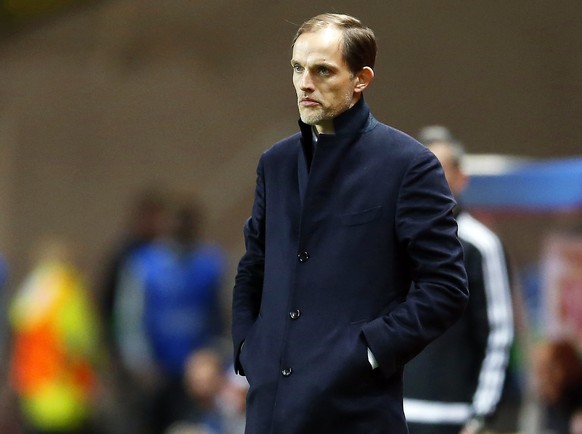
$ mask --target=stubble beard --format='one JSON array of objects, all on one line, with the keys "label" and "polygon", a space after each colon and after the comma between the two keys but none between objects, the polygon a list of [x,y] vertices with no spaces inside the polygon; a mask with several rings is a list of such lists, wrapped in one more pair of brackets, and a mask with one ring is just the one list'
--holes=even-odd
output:
[{"label": "stubble beard", "polygon": [[304,108],[300,108],[300,117],[303,122],[308,125],[313,126],[317,125],[328,119],[328,115],[320,106],[316,111],[312,108],[308,108],[302,107]]},{"label": "stubble beard", "polygon": [[327,108],[320,105],[315,107],[299,107],[300,117],[305,124],[312,126],[320,125],[321,123],[335,119],[339,115],[347,110],[351,107],[353,94],[352,92],[348,92],[344,95],[342,103],[334,107]]}]

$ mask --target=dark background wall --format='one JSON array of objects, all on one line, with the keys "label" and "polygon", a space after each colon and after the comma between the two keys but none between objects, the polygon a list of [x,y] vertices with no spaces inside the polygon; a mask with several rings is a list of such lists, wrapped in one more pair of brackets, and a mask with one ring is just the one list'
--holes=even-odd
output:
[{"label": "dark background wall", "polygon": [[[375,82],[366,97],[377,118],[414,135],[426,123],[444,123],[465,142],[471,153],[504,153],[544,158],[581,154],[582,137],[582,1],[550,1],[527,0],[497,1],[416,0],[398,1],[270,1],[112,0],[92,2],[6,32],[0,44],[0,248],[11,262],[17,280],[36,241],[46,234],[63,234],[75,242],[82,262],[89,275],[97,274],[103,258],[121,230],[131,198],[146,184],[158,183],[174,189],[191,190],[201,198],[207,210],[207,235],[227,247],[234,263],[242,250],[241,227],[251,207],[256,159],[275,140],[296,130],[296,109],[289,64],[291,39],[298,25],[306,18],[326,10],[355,14],[376,31],[380,49]],[[515,235],[524,262],[535,249],[522,246],[522,240],[536,241],[524,233]],[[548,229],[536,223],[520,226],[536,233]]]}]

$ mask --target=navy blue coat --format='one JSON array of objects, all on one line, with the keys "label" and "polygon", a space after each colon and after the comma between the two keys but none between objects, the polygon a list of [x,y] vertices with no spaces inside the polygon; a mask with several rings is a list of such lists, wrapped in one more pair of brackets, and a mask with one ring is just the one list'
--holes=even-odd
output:
[{"label": "navy blue coat", "polygon": [[[236,370],[247,377],[250,387],[247,399],[247,434],[403,434],[407,432],[402,406],[402,366],[459,318],[468,298],[461,248],[452,211],[454,203],[438,161],[431,152],[404,133],[376,121],[362,98],[354,107],[334,119],[336,135],[320,135],[315,153],[311,159],[312,128],[300,122],[301,132],[285,139],[264,153],[259,161],[255,199],[251,216],[244,228],[246,251],[239,264],[233,295],[233,335]],[[380,366],[374,371],[367,360],[368,347]]]}]

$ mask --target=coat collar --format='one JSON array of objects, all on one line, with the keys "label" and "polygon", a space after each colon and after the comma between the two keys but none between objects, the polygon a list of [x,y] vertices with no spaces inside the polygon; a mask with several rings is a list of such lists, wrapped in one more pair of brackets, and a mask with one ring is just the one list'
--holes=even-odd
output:
[{"label": "coat collar", "polygon": [[308,179],[313,177],[310,175],[313,161],[317,160],[314,165],[318,167],[316,179],[308,182],[317,185],[322,185],[332,179],[331,175],[327,173],[332,167],[337,167],[338,163],[343,157],[346,146],[350,145],[358,135],[373,128],[378,122],[371,114],[369,108],[362,97],[354,106],[334,119],[335,135],[325,134],[319,136],[317,147],[318,158],[314,156],[315,152],[313,144],[313,132],[312,127],[299,120],[299,124],[301,131],[301,146],[298,155],[298,175],[300,199],[303,204],[307,190]]}]

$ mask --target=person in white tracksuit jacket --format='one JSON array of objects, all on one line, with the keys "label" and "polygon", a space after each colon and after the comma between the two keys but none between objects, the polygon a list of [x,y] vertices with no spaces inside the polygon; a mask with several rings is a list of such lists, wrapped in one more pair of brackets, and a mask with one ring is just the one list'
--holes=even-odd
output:
[{"label": "person in white tracksuit jacket", "polygon": [[[500,401],[505,382],[510,353],[514,337],[514,325],[509,273],[502,243],[494,233],[459,206],[456,211],[459,234],[465,253],[465,262],[470,292],[469,303],[461,320],[428,347],[407,365],[404,376],[404,409],[411,434],[470,434],[479,432],[483,427],[484,421],[493,416]],[[441,163],[451,190],[457,198],[466,186],[467,178],[461,167],[463,148],[443,129],[433,129],[440,137],[425,139],[424,143],[437,157]]]}]

